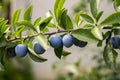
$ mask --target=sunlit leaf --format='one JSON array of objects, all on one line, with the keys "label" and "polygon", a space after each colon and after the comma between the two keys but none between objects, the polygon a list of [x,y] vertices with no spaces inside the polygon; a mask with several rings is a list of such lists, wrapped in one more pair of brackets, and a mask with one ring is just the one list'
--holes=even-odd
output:
[{"label": "sunlit leaf", "polygon": [[94,36],[95,37],[100,40],[104,39],[103,38],[102,32],[102,28],[100,26],[96,26],[92,28],[91,31],[91,32]]},{"label": "sunlit leaf", "polygon": [[118,23],[120,22],[120,12],[115,12],[117,13],[114,13],[110,15],[101,22],[101,25],[109,25],[113,24]]},{"label": "sunlit leaf", "polygon": [[14,30],[16,30],[15,23],[19,20],[20,12],[21,14],[21,9],[17,9],[12,15],[12,20],[11,20]]},{"label": "sunlit leaf", "polygon": [[91,42],[89,43],[93,42],[91,43],[96,42],[99,40],[92,35],[94,34],[92,34],[90,29],[78,29],[72,32],[72,36],[78,39],[79,40],[86,41],[87,42]]},{"label": "sunlit leaf", "polygon": [[54,6],[54,13],[56,17],[57,22],[58,21],[60,12],[62,8],[64,3],[66,0],[56,0]]},{"label": "sunlit leaf", "polygon": [[95,19],[96,19],[98,13],[98,9],[100,0],[90,0],[90,9],[92,14]]},{"label": "sunlit leaf", "polygon": [[87,14],[81,13],[80,16],[86,21],[90,23],[94,23],[94,20]]},{"label": "sunlit leaf", "polygon": [[33,6],[29,6],[24,13],[24,20],[28,20],[29,22],[31,20],[32,14]]}]

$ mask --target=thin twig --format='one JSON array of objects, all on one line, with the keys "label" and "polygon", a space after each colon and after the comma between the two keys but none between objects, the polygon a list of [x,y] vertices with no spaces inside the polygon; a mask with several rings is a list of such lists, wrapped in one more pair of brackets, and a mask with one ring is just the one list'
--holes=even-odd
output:
[{"label": "thin twig", "polygon": [[[27,40],[25,39],[31,38],[37,36],[38,36],[43,33],[39,33],[31,36],[23,37],[22,39]],[[57,33],[62,33],[75,31],[73,30],[59,30]],[[50,35],[48,36],[55,34],[56,34],[56,32],[51,32],[47,33],[44,33],[44,35]],[[21,39],[21,38],[16,38],[12,39],[7,40],[9,41],[13,41]]]},{"label": "thin twig", "polygon": [[[44,33],[44,35],[50,35],[48,36],[58,33],[60,33],[71,32],[75,30],[59,30],[56,32],[57,31],[53,32]],[[43,33],[39,33],[31,36],[23,37],[22,39],[26,40],[27,39],[37,36],[38,36]],[[21,38],[16,38],[12,39],[7,40],[9,41],[13,41],[21,39]],[[110,27],[104,27],[104,29],[113,29]]]}]

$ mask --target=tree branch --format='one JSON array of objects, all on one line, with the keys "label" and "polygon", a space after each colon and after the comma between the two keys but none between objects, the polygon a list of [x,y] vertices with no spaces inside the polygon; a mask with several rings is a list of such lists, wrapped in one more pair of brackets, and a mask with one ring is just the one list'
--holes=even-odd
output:
[{"label": "tree branch", "polygon": [[[48,36],[58,33],[60,33],[71,32],[75,30],[59,30],[56,32],[57,31],[52,32],[44,33],[44,35],[50,35]],[[31,36],[23,37],[22,39],[26,40],[27,39],[37,36],[38,36],[43,33],[39,33]],[[13,41],[21,39],[21,38],[16,38],[12,39],[8,39],[8,41]],[[110,27],[105,27],[102,29],[113,29]]]}]

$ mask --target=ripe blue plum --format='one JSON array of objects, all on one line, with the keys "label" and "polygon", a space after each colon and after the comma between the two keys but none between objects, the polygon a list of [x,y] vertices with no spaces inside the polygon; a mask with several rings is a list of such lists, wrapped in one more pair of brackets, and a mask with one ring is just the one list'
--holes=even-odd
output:
[{"label": "ripe blue plum", "polygon": [[79,40],[75,38],[74,38],[73,42],[74,40],[74,45],[77,46],[79,46]]},{"label": "ripe blue plum", "polygon": [[75,38],[74,39],[74,45],[81,47],[85,47],[87,44],[87,42],[79,40]]},{"label": "ripe blue plum", "polygon": [[18,44],[15,48],[15,50],[16,56],[23,57],[27,54],[28,49],[26,48],[28,47],[22,44]]},{"label": "ripe blue plum", "polygon": [[42,54],[46,51],[45,50],[40,44],[36,42],[35,44],[34,42],[33,50],[38,54]]},{"label": "ripe blue plum", "polygon": [[118,49],[120,45],[120,38],[115,36],[116,37],[111,37],[110,40],[110,42],[113,47],[113,48]]},{"label": "ripe blue plum", "polygon": [[79,41],[79,47],[85,47],[87,44],[87,42],[83,41]]},{"label": "ripe blue plum", "polygon": [[61,36],[54,34],[56,35],[51,35],[49,39],[50,45],[54,48],[59,48],[63,45],[62,41],[62,37]]},{"label": "ripe blue plum", "polygon": [[10,57],[15,57],[16,56],[15,51],[15,47],[10,47],[12,48],[8,48],[7,51],[7,56]]},{"label": "ripe blue plum", "polygon": [[74,41],[73,42],[73,38],[72,35],[68,34],[64,36],[63,35],[62,41],[64,46],[68,48],[72,46]]}]

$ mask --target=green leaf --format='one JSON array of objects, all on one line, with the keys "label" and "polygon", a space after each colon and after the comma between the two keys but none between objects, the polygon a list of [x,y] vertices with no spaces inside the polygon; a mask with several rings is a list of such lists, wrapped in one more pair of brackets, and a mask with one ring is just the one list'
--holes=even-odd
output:
[{"label": "green leaf", "polygon": [[28,20],[29,22],[31,20],[32,14],[33,6],[29,6],[24,13],[24,20]]},{"label": "green leaf", "polygon": [[54,13],[56,17],[57,22],[59,19],[59,15],[64,3],[66,0],[56,0],[56,1],[54,5]]},{"label": "green leaf", "polygon": [[80,12],[82,11],[78,12],[75,16],[74,20],[78,28],[79,25],[80,27],[80,23],[81,19],[80,21],[80,16],[82,12]]},{"label": "green leaf", "polygon": [[120,12],[115,12],[117,13],[114,13],[110,15],[101,22],[101,25],[111,25],[117,23],[119,23],[120,21]]},{"label": "green leaf", "polygon": [[59,23],[57,24],[59,24],[61,28],[65,29],[66,25],[66,20],[67,14],[67,10],[65,8],[61,10],[61,14],[59,19]]},{"label": "green leaf", "polygon": [[96,21],[100,21],[99,20],[103,14],[103,11],[101,11],[97,14]]},{"label": "green leaf", "polygon": [[100,40],[103,40],[102,29],[100,26],[96,26],[92,28],[91,31],[91,32],[94,36],[95,37]]},{"label": "green leaf", "polygon": [[19,26],[24,25],[26,29],[32,29],[33,31],[37,31],[36,30],[31,22],[26,20],[21,21],[15,23]]},{"label": "green leaf", "polygon": [[80,16],[86,21],[90,23],[94,23],[94,20],[87,14],[82,13]]},{"label": "green leaf", "polygon": [[31,59],[37,62],[44,62],[48,60],[44,58],[38,55],[36,55],[38,54],[34,52],[34,50],[29,47],[28,46],[29,53],[29,57],[30,55]]},{"label": "green leaf", "polygon": [[[1,37],[0,40],[0,47],[5,47],[7,43],[7,42],[4,37]],[[0,54],[1,54],[1,53],[0,52]]]},{"label": "green leaf", "polygon": [[49,32],[49,29],[48,28],[44,28],[43,33]]},{"label": "green leaf", "polygon": [[59,23],[60,27],[66,30],[71,29],[73,29],[73,25],[71,20],[69,16],[67,14],[67,10],[66,9],[62,9],[61,14],[59,21]]},{"label": "green leaf", "polygon": [[116,11],[120,11],[120,1],[118,0],[114,0],[114,7]]},{"label": "green leaf", "polygon": [[112,47],[109,43],[105,46],[103,54],[103,56],[106,63],[110,68],[115,69],[116,65],[116,59],[118,54]]},{"label": "green leaf", "polygon": [[7,33],[7,30],[11,27],[7,25],[7,22],[9,21],[5,20],[3,21],[1,21],[0,24],[0,37],[2,37],[2,36],[6,31]]},{"label": "green leaf", "polygon": [[59,48],[55,48],[54,51],[56,56],[60,59],[61,59],[63,51],[63,46]]},{"label": "green leaf", "polygon": [[66,28],[67,30],[72,29],[73,29],[73,25],[72,21],[68,15],[67,14],[66,23]]},{"label": "green leaf", "polygon": [[42,30],[50,23],[50,22],[53,17],[51,16],[49,17],[48,17],[41,22],[39,26],[41,31]]},{"label": "green leaf", "polygon": [[111,31],[107,31],[103,36],[104,41],[106,39],[111,35]]},{"label": "green leaf", "polygon": [[82,27],[85,29],[91,29],[94,25],[87,23],[89,24],[86,24]]},{"label": "green leaf", "polygon": [[56,25],[55,24],[50,22],[48,25],[48,27],[55,28],[56,28]]},{"label": "green leaf", "polygon": [[63,49],[62,56],[67,56],[71,54],[71,52],[64,50]]},{"label": "green leaf", "polygon": [[37,18],[34,22],[34,27],[41,25],[40,24],[41,17]]},{"label": "green leaf", "polygon": [[19,27],[12,35],[12,36],[17,37],[21,37],[22,35],[22,31],[24,31],[24,26],[23,25]]},{"label": "green leaf", "polygon": [[115,29],[113,30],[114,34],[115,35],[120,35],[120,29]]},{"label": "green leaf", "polygon": [[96,19],[98,13],[98,9],[100,0],[90,0],[90,6],[91,12],[94,18]]},{"label": "green leaf", "polygon": [[79,40],[86,41],[87,42],[91,42],[89,43],[93,42],[97,42],[99,40],[95,38],[91,32],[91,29],[78,29],[72,32],[72,36],[78,39]]},{"label": "green leaf", "polygon": [[48,40],[46,36],[42,34],[38,34],[40,35],[35,37],[36,41],[38,41],[38,42],[45,50],[49,48],[49,45]]},{"label": "green leaf", "polygon": [[14,30],[16,30],[15,23],[19,20],[20,12],[21,14],[21,9],[17,9],[12,15],[12,20],[11,20]]},{"label": "green leaf", "polygon": [[102,47],[103,40],[101,40],[97,43],[97,47]]}]

